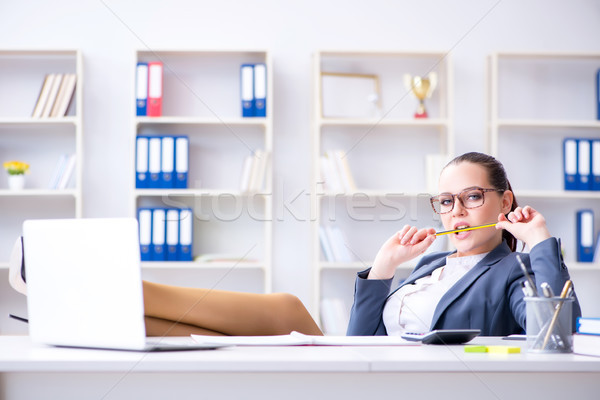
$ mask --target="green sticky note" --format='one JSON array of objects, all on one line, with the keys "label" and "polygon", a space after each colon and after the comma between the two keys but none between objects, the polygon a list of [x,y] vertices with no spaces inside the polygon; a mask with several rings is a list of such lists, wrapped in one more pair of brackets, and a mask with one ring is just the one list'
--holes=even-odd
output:
[{"label": "green sticky note", "polygon": [[481,345],[467,345],[465,346],[464,347],[464,352],[467,353],[484,353],[488,352],[488,350],[487,346]]}]

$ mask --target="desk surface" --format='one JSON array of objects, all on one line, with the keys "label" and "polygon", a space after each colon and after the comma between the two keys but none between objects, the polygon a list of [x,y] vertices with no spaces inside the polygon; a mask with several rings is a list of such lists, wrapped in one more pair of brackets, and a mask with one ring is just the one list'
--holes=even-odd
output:
[{"label": "desk surface", "polygon": [[525,352],[525,342],[503,340],[499,338],[479,337],[468,344],[507,345],[523,347],[521,354],[497,354],[465,353],[462,345],[447,346],[425,345],[397,346],[296,346],[276,347],[233,347],[214,350],[152,353],[103,350],[60,348],[32,344],[27,336],[0,336],[0,373],[21,372],[192,372],[398,372],[600,372],[600,357],[592,357],[570,354],[534,354]]}]

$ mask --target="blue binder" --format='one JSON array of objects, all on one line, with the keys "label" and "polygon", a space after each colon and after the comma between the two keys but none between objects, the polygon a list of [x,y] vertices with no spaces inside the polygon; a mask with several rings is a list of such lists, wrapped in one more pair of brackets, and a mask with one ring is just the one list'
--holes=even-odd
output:
[{"label": "blue binder", "polygon": [[159,188],[162,186],[160,178],[161,178],[161,149],[162,145],[161,137],[149,137],[149,165],[148,169],[149,173],[149,181],[148,188]]},{"label": "blue binder", "polygon": [[586,209],[577,211],[577,262],[593,262],[594,252],[594,212],[590,209]]},{"label": "blue binder", "polygon": [[578,184],[578,178],[577,174],[578,162],[577,156],[578,146],[577,140],[573,138],[565,138],[563,141],[563,161],[564,183],[564,190],[577,190]]},{"label": "blue binder", "polygon": [[255,117],[266,117],[267,87],[267,73],[265,64],[254,64],[254,95]]},{"label": "blue binder", "polygon": [[193,254],[193,212],[191,208],[184,208],[179,210],[179,261],[192,261],[193,257],[192,252]]},{"label": "blue binder", "polygon": [[148,64],[144,62],[138,62],[136,69],[136,116],[146,116],[147,114],[148,81]]},{"label": "blue binder", "polygon": [[161,169],[159,181],[162,188],[174,188],[175,186],[174,167],[175,169],[175,138],[171,136],[163,136],[161,139]]},{"label": "blue binder", "polygon": [[180,211],[177,209],[166,209],[166,244],[167,252],[166,257],[167,261],[178,261],[179,249],[179,217]]},{"label": "blue binder", "polygon": [[577,190],[591,190],[591,144],[590,140],[586,139],[578,139],[578,150],[577,154],[578,160],[578,169],[577,171],[578,181]]},{"label": "blue binder", "polygon": [[254,117],[255,113],[254,94],[254,66],[251,64],[242,64],[240,72],[240,90],[242,110],[242,117]]},{"label": "blue binder", "polygon": [[591,189],[596,191],[600,190],[600,139],[593,139],[591,142]]},{"label": "blue binder", "polygon": [[149,183],[148,168],[148,137],[142,136],[138,136],[136,139],[136,188],[140,189],[147,188]]},{"label": "blue binder", "polygon": [[141,261],[152,261],[152,250],[151,246],[152,232],[152,209],[146,208],[139,208],[138,212],[139,236]]},{"label": "blue binder", "polygon": [[175,138],[175,178],[174,187],[178,189],[186,189],[188,186],[189,154],[189,140],[187,136],[179,136]]},{"label": "blue binder", "polygon": [[152,257],[153,261],[166,261],[166,244],[165,240],[166,228],[166,210],[162,208],[154,208],[152,211]]}]

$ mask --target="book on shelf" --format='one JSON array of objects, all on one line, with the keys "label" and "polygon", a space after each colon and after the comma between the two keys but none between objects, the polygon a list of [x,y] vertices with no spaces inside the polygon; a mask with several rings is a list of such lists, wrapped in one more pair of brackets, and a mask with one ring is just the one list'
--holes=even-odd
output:
[{"label": "book on shelf", "polygon": [[356,259],[350,250],[345,236],[340,228],[336,226],[319,226],[319,235],[321,246],[327,262],[335,262],[350,263],[356,261]]},{"label": "book on shelf", "polygon": [[49,184],[49,189],[66,189],[69,185],[75,169],[76,165],[76,154],[64,154],[59,157],[56,165]]},{"label": "book on shelf", "polygon": [[270,158],[270,153],[261,149],[254,151],[254,154],[247,156],[244,161],[240,186],[240,191],[243,193],[255,193],[264,190],[266,175]]},{"label": "book on shelf", "polygon": [[62,74],[56,73],[46,74],[32,114],[32,118],[55,117],[62,117],[66,115],[74,94],[77,80],[77,75],[73,73]]},{"label": "book on shelf", "polygon": [[573,336],[573,352],[576,354],[594,356],[600,356],[600,335],[593,335],[587,334],[575,333]]},{"label": "book on shelf", "polygon": [[62,81],[55,101],[50,114],[51,117],[62,117],[66,115],[74,94],[77,80],[77,75],[73,73],[69,74],[65,74]]},{"label": "book on shelf", "polygon": [[340,150],[329,150],[320,158],[321,162],[321,177],[325,184],[326,189],[333,192],[350,193],[355,192],[357,189],[356,184],[347,159],[347,154]]}]

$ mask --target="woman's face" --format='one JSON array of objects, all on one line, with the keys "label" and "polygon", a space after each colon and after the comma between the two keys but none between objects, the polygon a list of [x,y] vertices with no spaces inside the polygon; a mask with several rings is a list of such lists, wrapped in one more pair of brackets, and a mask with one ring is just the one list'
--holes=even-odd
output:
[{"label": "woman's face", "polygon": [[[494,223],[498,221],[498,215],[501,213],[505,214],[509,212],[512,204],[512,194],[510,191],[500,192],[484,192],[484,204],[476,208],[465,208],[461,202],[455,197],[453,210],[441,215],[442,222],[446,230]],[[486,169],[480,165],[468,162],[463,162],[459,164],[446,167],[441,173],[439,184],[440,193],[458,194],[465,189],[476,187],[486,189],[492,189]],[[502,231],[492,227],[458,233],[449,235],[457,250],[457,257],[479,254],[491,251],[502,242]]]}]

